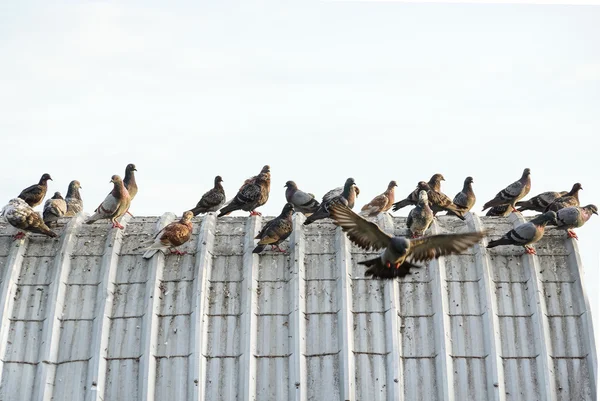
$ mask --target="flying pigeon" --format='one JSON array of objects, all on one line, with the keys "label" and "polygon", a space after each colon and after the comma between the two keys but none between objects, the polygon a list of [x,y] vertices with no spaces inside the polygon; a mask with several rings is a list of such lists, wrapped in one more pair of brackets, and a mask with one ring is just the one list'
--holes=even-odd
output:
[{"label": "flying pigeon", "polygon": [[50,175],[45,172],[41,177],[38,184],[32,185],[25,189],[20,193],[18,197],[24,200],[29,206],[34,207],[40,204],[43,200],[46,194],[47,190],[47,181],[52,179]]},{"label": "flying pigeon", "polygon": [[433,221],[434,217],[433,213],[429,205],[427,193],[424,189],[419,192],[419,201],[416,207],[410,211],[406,223],[411,233],[411,238],[422,237]]},{"label": "flying pigeon", "polygon": [[[472,188],[473,178],[469,176],[465,179],[462,191],[456,194],[452,202],[461,209],[465,213],[469,211],[475,205],[476,199],[474,192]],[[447,214],[453,214],[448,212]]]},{"label": "flying pigeon", "polygon": [[497,206],[490,208],[486,214],[486,216],[506,217],[512,213],[512,208],[511,210],[510,205],[500,205],[502,206]]},{"label": "flying pigeon", "polygon": [[352,208],[354,204],[354,200],[356,196],[355,186],[355,182],[353,178],[348,178],[346,181],[342,191],[338,194],[338,188],[330,191],[324,195],[321,203],[317,211],[308,217],[303,224],[308,225],[315,221],[329,217],[329,208],[335,204],[340,203]]},{"label": "flying pigeon", "polygon": [[542,213],[546,211],[547,207],[557,199],[567,194],[567,191],[557,192],[548,191],[535,196],[530,199],[526,201],[520,201],[515,204],[520,212],[528,210],[536,211]]},{"label": "flying pigeon", "polygon": [[519,180],[514,182],[498,193],[495,198],[489,201],[484,205],[483,210],[485,210],[491,207],[505,205],[510,205],[511,209],[516,212],[515,203],[524,197],[529,193],[531,185],[530,172],[530,168],[525,168],[521,177]]},{"label": "flying pigeon", "polygon": [[202,213],[214,212],[220,209],[224,204],[226,199],[225,192],[222,185],[223,180],[220,176],[216,176],[214,180],[214,187],[202,195],[201,199],[194,208],[190,210],[193,214],[195,216]]},{"label": "flying pigeon", "polygon": [[83,202],[80,194],[78,190],[82,188],[78,180],[73,180],[69,185],[67,193],[65,200],[67,205],[67,212],[64,216],[73,216],[83,211]]},{"label": "flying pigeon", "polygon": [[254,210],[265,204],[268,200],[270,188],[270,172],[264,172],[266,173],[261,172],[251,183],[244,184],[233,199],[232,201],[221,209],[218,217],[228,214],[236,210],[242,210],[249,211],[251,215],[262,215]]},{"label": "flying pigeon", "polygon": [[417,205],[419,198],[419,193],[422,188],[419,188],[419,184],[423,183],[428,185],[429,188],[435,190],[433,191],[441,192],[441,181],[445,180],[442,174],[437,173],[433,175],[427,183],[423,181],[419,182],[416,189],[411,192],[406,198],[397,202],[393,204],[393,211],[396,211],[410,205]]},{"label": "flying pigeon", "polygon": [[91,224],[97,220],[106,219],[110,219],[114,228],[124,229],[124,227],[116,220],[125,214],[129,208],[131,201],[129,194],[120,176],[116,175],[113,175],[110,182],[114,184],[113,190],[108,194],[104,200],[98,207],[95,212],[86,222],[86,224]]},{"label": "flying pigeon", "polygon": [[135,175],[134,171],[137,171],[136,166],[130,163],[126,166],[125,175],[123,181],[124,185],[128,192],[132,201],[134,199],[138,191],[138,187],[135,179]]},{"label": "flying pigeon", "polygon": [[49,227],[56,227],[58,219],[66,215],[67,210],[67,206],[66,202],[60,193],[61,192],[55,192],[54,196],[46,201],[44,205],[43,212],[43,220],[47,225]]},{"label": "flying pigeon", "polygon": [[395,200],[394,187],[398,187],[395,181],[390,181],[386,190],[386,191],[372,199],[369,203],[363,206],[361,210],[360,215],[371,217],[377,216],[380,213],[387,212],[392,206]]},{"label": "flying pigeon", "polygon": [[34,211],[32,207],[27,204],[22,198],[15,198],[10,200],[8,204],[3,208],[2,212],[9,224],[20,230],[14,237],[15,240],[23,238],[26,234],[22,231],[25,231],[41,234],[51,237],[57,237],[57,234],[50,229],[44,222],[40,214]]},{"label": "flying pigeon", "polygon": [[168,250],[173,253],[183,256],[184,252],[172,249],[187,242],[190,238],[192,233],[193,227],[191,220],[193,216],[192,211],[186,211],[180,220],[169,224],[158,232],[142,257],[149,260],[159,250],[164,253]]},{"label": "flying pigeon", "polygon": [[558,198],[547,206],[546,211],[554,211],[556,212],[564,208],[574,206],[579,206],[580,204],[579,200],[578,195],[579,190],[583,190],[583,189],[580,183],[575,183],[570,192]]},{"label": "flying pigeon", "polygon": [[581,227],[588,221],[593,214],[598,215],[598,209],[596,205],[591,204],[583,207],[575,206],[568,207],[558,210],[557,214],[556,223],[557,228],[560,229],[566,230],[569,238],[579,239],[572,229]]},{"label": "flying pigeon", "polygon": [[331,213],[336,225],[340,226],[347,234],[350,240],[360,247],[366,250],[372,249],[376,250],[385,249],[380,255],[373,259],[357,262],[370,268],[365,271],[366,276],[386,278],[403,277],[410,273],[410,268],[419,268],[414,263],[438,258],[446,255],[460,253],[476,243],[485,236],[485,232],[475,232],[455,234],[445,234],[423,237],[416,239],[410,239],[400,236],[392,237],[381,230],[375,223],[367,221],[342,204],[336,204],[331,207]]},{"label": "flying pigeon", "polygon": [[263,251],[267,245],[270,245],[272,250],[276,249],[280,252],[284,252],[278,245],[284,241],[291,233],[293,228],[292,223],[292,216],[294,212],[294,206],[290,203],[286,203],[280,215],[267,223],[264,226],[255,238],[255,239],[260,239],[252,253],[259,253]]},{"label": "flying pigeon", "polygon": [[286,189],[285,194],[287,202],[292,204],[295,210],[304,214],[309,215],[317,211],[319,207],[320,203],[316,200],[313,194],[306,193],[298,188],[297,184],[293,181],[287,181],[285,185]]},{"label": "flying pigeon", "polygon": [[518,226],[507,233],[499,239],[490,241],[487,248],[491,248],[502,245],[512,245],[523,246],[525,249],[527,254],[536,254],[535,249],[529,245],[538,241],[543,237],[546,225],[550,223],[556,223],[556,213],[552,211],[537,216],[528,222],[523,223]]}]

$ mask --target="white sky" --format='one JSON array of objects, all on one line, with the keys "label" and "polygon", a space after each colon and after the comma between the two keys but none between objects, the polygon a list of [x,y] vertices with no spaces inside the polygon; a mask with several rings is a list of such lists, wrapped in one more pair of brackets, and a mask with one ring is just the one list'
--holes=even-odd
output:
[{"label": "white sky", "polygon": [[[94,209],[110,188],[110,175],[122,172],[129,161],[137,164],[140,191],[131,209],[135,215],[158,215],[170,210],[180,214],[193,206],[219,173],[231,198],[243,180],[270,163],[272,170],[272,199],[260,210],[265,214],[278,214],[284,202],[284,182],[291,179],[319,197],[352,175],[361,189],[358,208],[382,191],[391,179],[397,180],[399,197],[411,191],[417,182],[441,171],[447,179],[442,188],[451,197],[460,189],[465,176],[473,175],[478,209],[507,184],[519,178],[524,166],[532,169],[532,195],[547,190],[569,190],[575,181],[583,183],[582,204],[600,203],[597,138],[600,126],[600,6],[447,5],[358,2],[228,3],[132,1],[128,2],[44,2],[22,1],[0,3],[0,130],[3,150],[1,199],[9,200],[48,171],[54,178],[49,193],[59,190],[64,194],[71,179],[80,179],[87,212]],[[586,271],[586,286],[599,332],[600,288],[599,257],[600,219],[596,216],[577,233]]]}]

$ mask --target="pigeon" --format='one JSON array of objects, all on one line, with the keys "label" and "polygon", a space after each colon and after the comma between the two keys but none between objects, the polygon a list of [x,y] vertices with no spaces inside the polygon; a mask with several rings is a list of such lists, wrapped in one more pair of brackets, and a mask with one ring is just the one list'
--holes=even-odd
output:
[{"label": "pigeon", "polygon": [[548,191],[535,196],[530,199],[526,201],[522,201],[516,202],[515,206],[517,206],[519,212],[530,210],[542,213],[546,211],[547,207],[557,199],[567,194],[567,191],[558,192]]},{"label": "pigeon", "polygon": [[495,198],[484,204],[483,211],[491,207],[505,205],[510,205],[512,211],[516,211],[515,203],[524,197],[529,193],[531,185],[530,172],[530,168],[525,168],[521,177],[519,180],[514,182],[498,193]]},{"label": "pigeon", "polygon": [[[456,194],[453,200],[453,203],[466,213],[475,205],[476,199],[474,192],[472,188],[473,178],[469,176],[465,179],[462,191]],[[447,214],[453,214],[448,212]]]},{"label": "pigeon", "polygon": [[507,233],[499,239],[490,241],[487,248],[491,248],[502,245],[512,245],[523,246],[525,249],[527,254],[536,254],[535,249],[530,245],[540,240],[544,234],[546,225],[550,223],[556,223],[556,213],[552,211],[537,216],[528,222],[523,223],[518,226]]},{"label": "pigeon", "polygon": [[252,253],[259,253],[263,251],[267,245],[270,245],[272,250],[276,249],[280,252],[285,252],[278,245],[288,238],[293,229],[292,220],[292,216],[294,212],[294,205],[291,203],[286,203],[279,216],[265,224],[264,226],[255,238],[255,239],[260,239]]},{"label": "pigeon", "polygon": [[[240,188],[239,190],[243,190],[241,189],[246,185],[255,183],[255,182],[258,177],[258,175],[256,175],[245,180],[243,184]],[[268,165],[264,165],[259,174],[262,173],[270,173],[270,166]]]},{"label": "pigeon", "polygon": [[46,201],[44,205],[43,214],[43,220],[47,225],[49,227],[56,227],[58,219],[66,215],[67,210],[67,206],[66,202],[60,193],[61,192],[55,192],[54,196]]},{"label": "pigeon", "polygon": [[134,199],[138,191],[138,187],[136,182],[135,177],[134,171],[137,171],[136,166],[130,163],[126,166],[125,175],[123,181],[124,185],[128,192],[132,201]]},{"label": "pigeon", "polygon": [[15,198],[10,200],[8,204],[3,208],[2,213],[5,217],[8,223],[21,231],[14,236],[14,240],[23,238],[25,235],[24,231],[42,234],[51,237],[57,237],[57,234],[50,229],[44,222],[40,214],[34,211],[32,207],[27,204],[22,198]]},{"label": "pigeon", "polygon": [[506,217],[507,216],[512,212],[510,205],[500,205],[502,206],[497,206],[490,208],[486,214],[486,216]]},{"label": "pigeon", "polygon": [[419,193],[421,189],[419,188],[419,184],[424,183],[428,185],[430,189],[439,192],[441,191],[441,181],[445,180],[442,174],[437,173],[433,175],[427,183],[422,181],[418,183],[417,188],[410,193],[406,198],[400,201],[393,204],[393,211],[396,211],[410,205],[417,205],[419,198]]},{"label": "pigeon", "polygon": [[[321,203],[328,202],[332,199],[341,195],[344,191],[344,187],[337,187],[332,190],[328,191],[323,197]],[[348,205],[351,209],[354,207],[355,201],[358,196],[360,192],[359,188],[355,185],[353,186],[354,192],[350,191],[347,199],[348,201]]]},{"label": "pigeon", "polygon": [[187,242],[190,238],[192,233],[193,227],[191,220],[194,217],[192,211],[185,211],[182,217],[179,221],[173,222],[169,224],[158,232],[150,243],[151,244],[143,255],[143,258],[150,259],[159,250],[164,253],[167,249],[176,254],[181,255],[186,253],[172,249]]},{"label": "pigeon", "polygon": [[82,188],[78,180],[73,180],[69,185],[67,193],[65,200],[67,205],[67,212],[64,216],[73,216],[83,211],[83,202],[80,195],[79,190]]},{"label": "pigeon", "polygon": [[419,192],[419,201],[416,207],[410,211],[406,223],[411,233],[411,238],[422,237],[433,221],[434,215],[429,205],[427,193],[424,189]]},{"label": "pigeon", "polygon": [[380,213],[387,212],[391,208],[394,203],[395,198],[394,193],[394,187],[398,187],[395,181],[390,181],[387,188],[385,192],[379,195],[374,198],[367,204],[363,206],[361,210],[360,215],[371,217],[377,216]]},{"label": "pigeon", "polygon": [[113,175],[110,182],[114,184],[113,190],[109,193],[101,204],[97,208],[95,213],[86,221],[86,224],[91,224],[98,220],[105,219],[110,219],[114,228],[124,229],[124,227],[116,220],[125,214],[129,208],[131,201],[129,194],[120,176],[116,175]]},{"label": "pigeon", "polygon": [[583,190],[583,189],[580,183],[575,183],[570,192],[558,198],[547,206],[546,211],[554,211],[556,212],[564,208],[574,206],[579,206],[580,204],[579,200],[578,195],[579,190]]},{"label": "pigeon", "polygon": [[304,214],[309,215],[317,211],[320,205],[320,203],[316,200],[314,195],[305,192],[299,189],[297,185],[294,181],[287,181],[285,185],[286,189],[285,194],[287,202],[292,204],[295,210]]},{"label": "pigeon", "polygon": [[423,237],[416,239],[410,239],[400,236],[391,236],[382,231],[376,224],[361,217],[343,204],[336,204],[331,207],[331,213],[336,225],[340,226],[347,234],[350,240],[360,247],[366,250],[372,249],[376,250],[385,249],[377,258],[357,262],[368,267],[364,275],[389,279],[396,277],[403,277],[410,273],[410,269],[422,267],[413,263],[439,258],[446,255],[460,253],[476,243],[485,236],[485,232],[475,232],[455,234],[445,234]]},{"label": "pigeon", "polygon": [[556,225],[558,229],[566,230],[569,238],[579,239],[572,229],[574,228],[578,228],[584,225],[590,218],[594,214],[598,215],[598,209],[596,205],[591,204],[583,207],[573,206],[564,208],[557,211]]},{"label": "pigeon", "polygon": [[424,190],[427,192],[428,200],[434,216],[439,212],[445,210],[454,215],[458,217],[462,220],[465,220],[464,213],[466,212],[460,208],[453,203],[448,196],[440,192],[438,192],[430,188],[429,184],[424,182],[420,182],[417,188],[419,191]]},{"label": "pigeon", "polygon": [[34,207],[40,204],[43,200],[46,194],[47,190],[47,181],[52,179],[50,175],[45,172],[41,177],[38,184],[32,185],[25,189],[19,194],[18,198],[23,199],[29,206]]},{"label": "pigeon", "polygon": [[202,213],[215,212],[219,210],[224,204],[226,199],[225,192],[222,185],[223,180],[220,176],[216,176],[214,180],[214,187],[202,195],[201,199],[194,208],[190,210],[193,214],[195,216]]},{"label": "pigeon", "polygon": [[255,211],[255,209],[265,204],[268,200],[270,188],[270,172],[261,172],[254,181],[243,185],[231,202],[221,209],[218,217],[228,214],[236,210],[242,210],[249,211],[251,216],[254,215],[261,215],[260,213]]},{"label": "pigeon", "polygon": [[330,191],[324,195],[321,203],[317,211],[311,215],[307,217],[303,224],[308,225],[315,221],[329,217],[329,208],[333,205],[339,203],[346,205],[350,208],[352,208],[354,204],[354,200],[356,196],[355,186],[355,182],[353,178],[348,178],[346,181],[342,191],[338,193],[338,188]]}]

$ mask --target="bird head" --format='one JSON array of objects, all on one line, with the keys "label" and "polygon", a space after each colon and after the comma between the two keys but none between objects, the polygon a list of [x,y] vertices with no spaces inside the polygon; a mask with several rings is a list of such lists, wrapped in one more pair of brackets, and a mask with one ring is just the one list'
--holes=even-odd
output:
[{"label": "bird head", "polygon": [[571,193],[573,194],[580,190],[583,190],[583,188],[581,184],[579,183],[575,183],[572,188]]},{"label": "bird head", "polygon": [[50,175],[51,174],[45,173],[41,176],[40,182],[44,182],[48,180],[53,180]]},{"label": "bird head", "polygon": [[392,180],[388,185],[388,189],[390,189],[394,187],[397,187],[397,185],[396,181]]},{"label": "bird head", "polygon": [[407,253],[410,246],[410,242],[407,238],[403,237],[393,237],[390,241],[389,247],[396,253],[400,255],[403,255]]},{"label": "bird head", "polygon": [[120,176],[118,175],[113,175],[111,178],[110,183],[118,184],[123,182]]},{"label": "bird head", "polygon": [[436,182],[445,181],[445,179],[442,174],[438,173],[435,173],[431,178],[429,182],[432,183]]},{"label": "bird head", "polygon": [[530,170],[529,168],[525,168],[523,172],[522,177],[526,177],[530,175]]},{"label": "bird head", "polygon": [[217,175],[214,180],[214,183],[217,184],[223,182],[224,182],[221,176]]},{"label": "bird head", "polygon": [[261,173],[265,173],[270,172],[270,166],[268,165],[264,165],[262,169],[261,168]]},{"label": "bird head", "polygon": [[424,182],[425,181],[420,181],[417,186],[418,189],[427,191],[431,189],[428,183]]},{"label": "bird head", "polygon": [[126,172],[128,172],[137,171],[136,167],[134,166],[136,165],[131,163],[126,166]]},{"label": "bird head", "polygon": [[82,188],[79,181],[75,180],[73,180],[69,185],[70,188],[79,189],[81,189]]},{"label": "bird head", "polygon": [[474,183],[473,177],[469,176],[467,177],[466,178],[464,183],[466,184],[470,184]]},{"label": "bird head", "polygon": [[286,203],[283,208],[282,211],[282,216],[288,216],[294,213],[295,210],[293,204],[289,203]]},{"label": "bird head", "polygon": [[58,192],[55,192],[52,198],[53,199],[63,199],[63,198],[60,192],[56,191]]},{"label": "bird head", "polygon": [[189,222],[194,217],[193,212],[188,210],[184,212],[180,221],[180,222],[185,223]]},{"label": "bird head", "polygon": [[293,188],[297,188],[297,186],[295,182],[293,181],[287,181],[284,186],[284,187]]},{"label": "bird head", "polygon": [[586,209],[592,213],[598,215],[598,208],[597,206],[593,204],[590,204],[584,207],[584,209]]}]

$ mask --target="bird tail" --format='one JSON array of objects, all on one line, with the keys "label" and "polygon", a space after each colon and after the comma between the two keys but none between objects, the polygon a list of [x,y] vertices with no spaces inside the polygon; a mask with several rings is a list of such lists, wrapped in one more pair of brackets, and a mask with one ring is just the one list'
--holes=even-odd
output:
[{"label": "bird tail", "polygon": [[257,253],[257,254],[261,252],[265,249],[266,245],[257,245],[254,249],[252,253]]},{"label": "bird tail", "polygon": [[446,214],[454,215],[458,217],[462,220],[464,221],[465,220],[465,216],[466,210],[462,210],[457,207],[453,207],[448,209],[448,213]]},{"label": "bird tail", "polygon": [[489,241],[487,248],[491,248],[502,245],[509,245],[511,244],[509,239],[504,237],[501,238],[496,240]]},{"label": "bird tail", "polygon": [[194,216],[196,216],[201,213],[205,213],[205,212],[202,207],[197,206],[189,210],[192,212]]},{"label": "bird tail", "polygon": [[376,278],[392,279],[396,277],[403,277],[409,274],[411,274],[410,269],[413,268],[419,268],[422,266],[415,265],[405,260],[400,266],[399,268],[391,267],[388,268],[381,263],[381,259],[378,255],[376,258],[358,262],[358,264],[365,265],[370,268],[365,271],[365,276],[372,276]]},{"label": "bird tail", "polygon": [[40,227],[40,231],[44,234],[50,237],[54,238],[58,236],[55,232],[46,227]]},{"label": "bird tail", "polygon": [[88,218],[85,223],[87,224],[91,224],[100,219],[101,219],[101,216],[97,213],[95,213]]},{"label": "bird tail", "polygon": [[516,202],[515,206],[527,206],[529,202],[530,201],[520,201]]},{"label": "bird tail", "polygon": [[221,208],[217,217],[221,217],[230,213],[234,211],[239,209],[235,203],[231,202],[225,206],[222,208]]},{"label": "bird tail", "polygon": [[407,200],[407,199],[403,199],[405,200],[402,200],[393,204],[393,211],[396,211],[400,209],[410,205],[410,201]]},{"label": "bird tail", "polygon": [[307,217],[303,224],[308,225],[318,220],[323,219],[329,217],[328,213],[321,209],[319,209],[314,213]]},{"label": "bird tail", "polygon": [[158,252],[159,249],[155,248],[150,248],[152,249],[148,249],[143,255],[144,260],[145,259],[149,259],[152,258],[155,253]]}]

